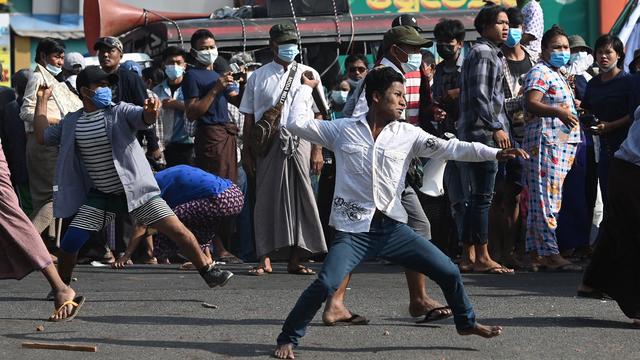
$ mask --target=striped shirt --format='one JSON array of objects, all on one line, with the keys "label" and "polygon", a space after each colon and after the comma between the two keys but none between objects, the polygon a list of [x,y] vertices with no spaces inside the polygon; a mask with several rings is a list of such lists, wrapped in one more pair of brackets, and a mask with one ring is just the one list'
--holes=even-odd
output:
[{"label": "striped shirt", "polygon": [[415,125],[419,125],[420,96],[421,74],[419,70],[413,72],[405,73],[404,76],[406,81],[405,82],[406,95],[405,96],[407,104],[406,111],[406,121],[411,124]]},{"label": "striped shirt", "polygon": [[123,192],[123,186],[115,167],[112,151],[112,147],[106,132],[104,114],[104,110],[99,110],[89,113],[83,112],[77,122],[75,134],[77,148],[79,149],[81,157],[95,188],[105,193],[115,194]]}]

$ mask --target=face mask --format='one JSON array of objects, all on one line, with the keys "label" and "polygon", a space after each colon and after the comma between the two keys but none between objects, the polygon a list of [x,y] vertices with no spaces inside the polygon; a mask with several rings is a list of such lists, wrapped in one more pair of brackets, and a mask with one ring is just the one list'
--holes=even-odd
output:
[{"label": "face mask", "polygon": [[616,61],[612,63],[607,67],[606,68],[598,64],[600,71],[605,72],[605,73],[610,72],[614,69],[616,68],[617,64],[617,59]]},{"label": "face mask", "polygon": [[437,52],[439,56],[446,60],[452,59],[455,55],[456,53],[454,47],[454,45],[446,44],[437,44],[436,46]]},{"label": "face mask", "polygon": [[169,79],[174,80],[182,76],[183,75],[185,70],[184,67],[176,65],[167,65],[165,68],[165,73]]},{"label": "face mask", "polygon": [[208,66],[213,64],[217,58],[218,56],[218,52],[217,48],[212,48],[214,49],[210,49],[197,51],[194,50],[195,54],[195,58],[201,63]]},{"label": "face mask", "polygon": [[408,56],[408,58],[407,62],[401,63],[402,70],[406,73],[413,72],[419,70],[422,63],[422,56],[420,53],[416,54],[409,54],[407,53],[399,47],[397,48]]},{"label": "face mask", "polygon": [[46,64],[46,68],[54,77],[60,74],[62,70],[62,68],[57,67],[48,63]]},{"label": "face mask", "polygon": [[359,80],[347,79],[347,81],[349,84],[351,89],[355,89],[359,84],[360,81]]},{"label": "face mask", "polygon": [[515,47],[520,41],[522,37],[522,30],[519,28],[510,28],[509,31],[507,39],[505,43],[505,45],[511,48]]},{"label": "face mask", "polygon": [[294,61],[295,57],[299,54],[299,50],[297,44],[283,44],[278,46],[278,58],[283,61],[287,63],[290,63]]},{"label": "face mask", "polygon": [[574,64],[579,62],[583,62],[587,60],[589,55],[587,52],[578,52],[570,55],[569,65],[570,64]]},{"label": "face mask", "polygon": [[568,51],[553,51],[550,55],[549,63],[554,67],[559,68],[565,65],[566,65],[570,58],[570,52]]},{"label": "face mask", "polygon": [[348,91],[333,90],[331,93],[331,98],[335,104],[340,105],[341,105],[345,104],[348,96]]},{"label": "face mask", "polygon": [[98,109],[102,109],[106,107],[111,104],[112,100],[112,92],[110,88],[106,87],[99,87],[94,91],[94,95],[90,98],[94,104]]}]

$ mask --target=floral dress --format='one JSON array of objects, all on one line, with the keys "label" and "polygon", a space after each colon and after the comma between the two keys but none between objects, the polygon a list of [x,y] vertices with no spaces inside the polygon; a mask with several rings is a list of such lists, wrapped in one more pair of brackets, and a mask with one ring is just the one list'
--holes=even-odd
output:
[{"label": "floral dress", "polygon": [[[522,147],[530,154],[530,158],[527,162],[526,183],[529,191],[527,223],[526,246],[528,252],[535,251],[541,256],[547,256],[559,253],[557,240],[555,231],[557,227],[557,217],[561,207],[563,182],[573,163],[578,143],[580,143],[580,130],[579,125],[571,129],[562,123],[558,117],[540,117],[529,114],[529,118],[525,127],[525,133]],[[568,106],[573,114],[577,116],[574,100],[574,96],[565,78],[544,61],[540,61],[527,74],[524,86],[524,92],[535,90],[539,91],[543,94],[542,102],[553,107]]]}]

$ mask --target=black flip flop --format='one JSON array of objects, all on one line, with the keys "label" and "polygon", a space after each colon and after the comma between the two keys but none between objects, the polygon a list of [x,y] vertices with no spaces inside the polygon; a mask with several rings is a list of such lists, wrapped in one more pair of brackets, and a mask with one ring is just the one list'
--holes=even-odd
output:
[{"label": "black flip flop", "polygon": [[417,324],[426,323],[432,322],[448,318],[453,316],[453,312],[447,313],[436,313],[437,311],[446,310],[451,310],[451,308],[447,306],[443,306],[445,307],[439,307],[432,309],[426,313],[424,319],[420,320],[416,322]]},{"label": "black flip flop", "polygon": [[327,326],[337,326],[335,325],[346,326],[367,325],[369,324],[369,320],[362,316],[356,314],[352,314],[351,318],[336,321],[327,323],[324,324]]}]

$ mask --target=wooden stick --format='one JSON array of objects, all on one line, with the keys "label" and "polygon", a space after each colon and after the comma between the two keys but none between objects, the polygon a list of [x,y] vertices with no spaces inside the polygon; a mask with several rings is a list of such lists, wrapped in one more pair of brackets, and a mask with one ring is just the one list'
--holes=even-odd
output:
[{"label": "wooden stick", "polygon": [[63,350],[70,351],[97,352],[97,346],[78,345],[68,344],[59,344],[45,343],[27,342],[23,342],[22,345],[23,348],[40,349]]}]

